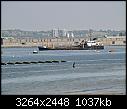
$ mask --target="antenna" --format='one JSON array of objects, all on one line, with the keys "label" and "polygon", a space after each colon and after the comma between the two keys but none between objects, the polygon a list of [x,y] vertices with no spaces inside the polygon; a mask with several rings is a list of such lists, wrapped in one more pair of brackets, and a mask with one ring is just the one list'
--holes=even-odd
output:
[{"label": "antenna", "polygon": [[58,27],[58,38],[60,36],[60,32]]},{"label": "antenna", "polygon": [[92,29],[89,30],[89,36],[91,42],[92,34]]}]

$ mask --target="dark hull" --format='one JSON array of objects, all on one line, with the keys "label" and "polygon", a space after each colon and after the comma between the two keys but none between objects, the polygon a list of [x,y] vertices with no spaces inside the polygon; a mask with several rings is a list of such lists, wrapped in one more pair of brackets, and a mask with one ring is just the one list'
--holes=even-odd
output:
[{"label": "dark hull", "polygon": [[100,50],[104,49],[104,46],[90,46],[92,47],[88,46],[84,47],[84,48],[79,47],[75,47],[61,48],[53,48],[55,49],[51,48],[45,48],[40,46],[38,47],[39,51],[50,50]]},{"label": "dark hull", "polygon": [[39,51],[47,50],[51,50],[49,48],[45,48],[40,46],[38,46]]}]

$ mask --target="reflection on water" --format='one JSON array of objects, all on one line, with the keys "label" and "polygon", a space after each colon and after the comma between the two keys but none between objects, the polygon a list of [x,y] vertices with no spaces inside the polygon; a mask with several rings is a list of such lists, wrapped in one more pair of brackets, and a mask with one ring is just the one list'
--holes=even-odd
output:
[{"label": "reflection on water", "polygon": [[[125,59],[125,47],[123,46],[106,46],[104,50],[97,51],[95,50],[68,50],[42,51],[37,54],[33,54],[33,51],[38,49],[36,48],[2,48],[2,62],[6,62],[27,61],[34,61],[57,60],[65,60],[68,62],[52,63],[40,63],[36,64],[6,65],[2,65],[2,74],[1,78],[2,78],[1,84],[2,90],[2,94],[57,94],[111,94],[125,94],[125,64],[126,66]],[[114,48],[114,52],[109,52],[107,51]],[[75,63],[75,68],[72,67],[73,63],[74,61]]]}]

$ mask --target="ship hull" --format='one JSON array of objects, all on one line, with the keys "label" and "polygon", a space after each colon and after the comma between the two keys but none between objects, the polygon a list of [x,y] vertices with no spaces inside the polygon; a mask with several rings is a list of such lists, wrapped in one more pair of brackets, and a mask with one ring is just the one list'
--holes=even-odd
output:
[{"label": "ship hull", "polygon": [[45,48],[42,46],[40,46],[38,47],[39,51],[50,50],[103,50],[104,48],[104,46],[88,46],[83,48],[79,47],[74,47],[60,48]]}]

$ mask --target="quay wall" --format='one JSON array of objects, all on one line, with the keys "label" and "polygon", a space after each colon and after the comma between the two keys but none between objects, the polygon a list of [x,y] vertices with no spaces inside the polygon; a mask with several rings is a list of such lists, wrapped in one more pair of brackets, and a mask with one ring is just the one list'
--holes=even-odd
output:
[{"label": "quay wall", "polygon": [[[4,47],[30,47],[43,46],[41,45],[53,48],[55,47],[62,46],[70,46],[74,45],[78,44],[77,45],[82,42],[82,40],[86,41],[90,39],[86,38],[68,38],[60,37],[62,38],[58,37],[60,38],[1,38],[1,46]],[[99,38],[95,41],[98,42],[99,42],[103,44],[104,45],[126,45],[126,36],[117,36],[119,37],[109,36],[111,37],[103,38]]]}]

